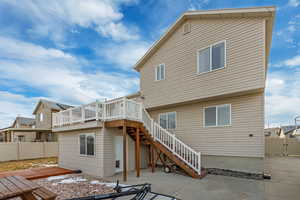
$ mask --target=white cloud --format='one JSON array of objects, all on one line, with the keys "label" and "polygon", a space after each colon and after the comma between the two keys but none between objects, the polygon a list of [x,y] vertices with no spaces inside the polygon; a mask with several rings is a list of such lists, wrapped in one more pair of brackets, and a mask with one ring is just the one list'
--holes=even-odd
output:
[{"label": "white cloud", "polygon": [[298,0],[289,0],[288,5],[294,7],[296,7],[300,5],[300,1]]},{"label": "white cloud", "polygon": [[131,31],[136,29],[134,26],[132,29],[128,29],[121,23],[109,23],[102,26],[98,26],[96,30],[102,35],[106,37],[110,37],[117,41],[126,40],[135,40],[139,39],[139,35],[136,32],[138,31]]},{"label": "white cloud", "polygon": [[300,55],[296,55],[298,56],[295,56],[292,58],[287,59],[279,63],[272,65],[275,67],[280,67],[284,66],[291,67],[295,67],[300,66]]},{"label": "white cloud", "polygon": [[[13,10],[17,11],[16,13],[24,15],[34,24],[30,31],[31,34],[51,37],[56,43],[63,43],[66,36],[66,32],[72,30],[72,26],[79,26],[85,28],[90,28],[96,30],[105,37],[109,37],[115,40],[128,40],[137,38],[137,33],[133,32],[133,30],[122,24],[123,13],[120,12],[120,6],[138,2],[135,0],[111,0],[113,1],[105,0],[66,0],[62,1],[58,0],[44,1],[40,1],[28,0],[21,3],[17,0],[5,0],[1,2],[11,6]],[[137,31],[137,28],[133,29]]]},{"label": "white cloud", "polygon": [[[138,85],[138,78],[118,73],[106,72],[99,70],[89,73],[82,71],[85,67],[79,59],[60,50],[54,49],[47,49],[40,46],[8,38],[0,37],[1,46],[0,49],[0,79],[12,81],[17,86],[34,88],[43,92],[47,98],[64,103],[74,104],[89,103],[97,99],[102,100],[105,98],[113,98],[125,95],[131,92],[135,92]],[[4,107],[10,110],[0,113],[0,118],[4,118],[8,115],[27,114],[32,107],[28,108],[26,104],[36,101],[36,99],[29,98],[29,100],[19,101],[20,95],[10,94],[1,95],[0,96],[0,105],[1,109]],[[9,103],[16,101],[18,103]],[[15,106],[16,109],[11,109]]]},{"label": "white cloud", "polygon": [[0,114],[0,128],[6,127],[11,125],[17,115],[21,115],[25,117],[32,117],[32,113],[33,107],[37,100],[37,98],[27,98],[22,95],[15,94],[8,92],[4,91],[0,91],[0,105],[1,109]]},{"label": "white cloud", "polygon": [[127,70],[131,68],[138,60],[138,59],[142,57],[150,46],[148,43],[142,42],[129,42],[125,43],[119,44],[114,44],[105,46],[105,48],[97,49],[97,53],[101,56],[103,56],[109,60],[114,64],[116,64],[121,68],[125,70]]},{"label": "white cloud", "polygon": [[266,120],[266,125],[270,124],[285,125],[289,124],[293,124],[294,117],[299,116],[300,114],[300,106],[298,106],[300,103],[300,93],[299,89],[300,81],[298,77],[300,76],[300,70],[296,69],[290,69],[286,69],[281,71],[270,72],[267,79],[266,96],[266,104],[265,108]]}]

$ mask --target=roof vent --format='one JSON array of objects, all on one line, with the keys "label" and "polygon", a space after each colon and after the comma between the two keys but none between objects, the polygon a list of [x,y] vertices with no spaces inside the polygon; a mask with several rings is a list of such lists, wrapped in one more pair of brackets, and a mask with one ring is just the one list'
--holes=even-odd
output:
[{"label": "roof vent", "polygon": [[183,34],[187,34],[187,33],[191,32],[191,24],[189,23],[185,23],[183,26]]}]

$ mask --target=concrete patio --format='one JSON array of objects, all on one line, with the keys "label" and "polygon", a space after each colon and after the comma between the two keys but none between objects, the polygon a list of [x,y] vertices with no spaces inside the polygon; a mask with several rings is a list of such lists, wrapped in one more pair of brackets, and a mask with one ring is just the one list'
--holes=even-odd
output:
[{"label": "concrete patio", "polygon": [[[263,199],[264,191],[264,182],[262,181],[251,180],[238,178],[222,176],[208,175],[202,179],[194,179],[190,177],[172,173],[168,174],[162,172],[158,168],[155,173],[152,173],[148,170],[143,170],[140,178],[136,178],[134,173],[129,173],[128,180],[125,184],[136,184],[143,183],[147,182],[152,184],[152,191],[172,195],[178,198],[186,200],[196,200],[200,199],[219,200],[230,200],[235,199],[252,200]],[[122,175],[117,175],[110,178],[110,181],[122,180]]]},{"label": "concrete patio", "polygon": [[[189,200],[207,199],[212,200],[230,200],[234,199],[245,200],[260,200],[264,199],[269,200],[275,200],[280,199],[291,200],[300,196],[300,157],[282,157],[278,158],[266,158],[265,170],[272,174],[272,179],[263,181],[231,177],[224,176],[208,175],[202,179],[194,179],[187,176],[172,173],[168,174],[161,171],[161,169],[156,169],[156,173],[151,173],[150,170],[143,170],[140,178],[137,179],[134,172],[129,173],[128,180],[125,184],[151,183],[153,191],[166,194],[172,195],[180,199]],[[110,181],[122,180],[122,174],[120,174],[109,178]]]},{"label": "concrete patio", "polygon": [[300,199],[300,156],[298,157],[282,157],[266,158],[265,163],[265,170],[272,174],[272,180],[265,180],[265,194],[266,200],[283,200],[281,199],[289,200]]}]

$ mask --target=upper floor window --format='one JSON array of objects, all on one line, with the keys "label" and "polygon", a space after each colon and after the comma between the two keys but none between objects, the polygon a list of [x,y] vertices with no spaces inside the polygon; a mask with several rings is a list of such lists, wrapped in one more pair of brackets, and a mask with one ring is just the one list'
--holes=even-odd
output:
[{"label": "upper floor window", "polygon": [[91,156],[95,155],[95,135],[93,134],[80,134],[79,138],[80,146],[80,155],[86,155]]},{"label": "upper floor window", "polygon": [[205,127],[208,127],[213,126],[211,127],[220,126],[226,126],[231,124],[231,106],[230,104],[226,104],[224,105],[220,105],[216,106],[206,107],[204,110],[204,123]]},{"label": "upper floor window", "polygon": [[198,73],[203,73],[213,71],[219,69],[225,68],[226,58],[226,42],[224,41],[208,46],[210,47],[207,47],[198,51]]},{"label": "upper floor window", "polygon": [[43,113],[40,113],[40,120],[42,123],[43,119]]},{"label": "upper floor window", "polygon": [[159,64],[155,69],[155,80],[157,81],[166,79],[165,78],[165,64]]},{"label": "upper floor window", "polygon": [[163,113],[159,114],[159,122],[161,127],[167,129],[176,129],[176,112],[170,112],[166,113]]}]

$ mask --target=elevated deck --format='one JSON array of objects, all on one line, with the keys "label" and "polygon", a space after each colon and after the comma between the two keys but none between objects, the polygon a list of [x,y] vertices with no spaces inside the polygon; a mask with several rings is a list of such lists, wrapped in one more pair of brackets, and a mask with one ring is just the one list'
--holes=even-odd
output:
[{"label": "elevated deck", "polygon": [[123,130],[123,168],[124,180],[127,180],[127,165],[128,159],[127,146],[127,136],[131,137],[135,142],[135,156],[137,176],[139,176],[140,170],[140,143],[145,144],[149,146],[149,163],[153,171],[159,159],[163,165],[166,166],[166,160],[162,159],[161,154],[165,155],[167,159],[181,168],[189,175],[195,178],[201,178],[203,175],[201,169],[201,155],[179,139],[167,130],[161,127],[159,123],[154,121],[143,106],[142,103],[124,98],[113,101],[103,102],[96,102],[78,107],[73,108],[57,113],[53,113],[53,129],[56,131],[65,131],[77,129],[91,128],[91,125],[96,126],[101,124],[102,126],[107,128],[112,127],[117,127]]}]

